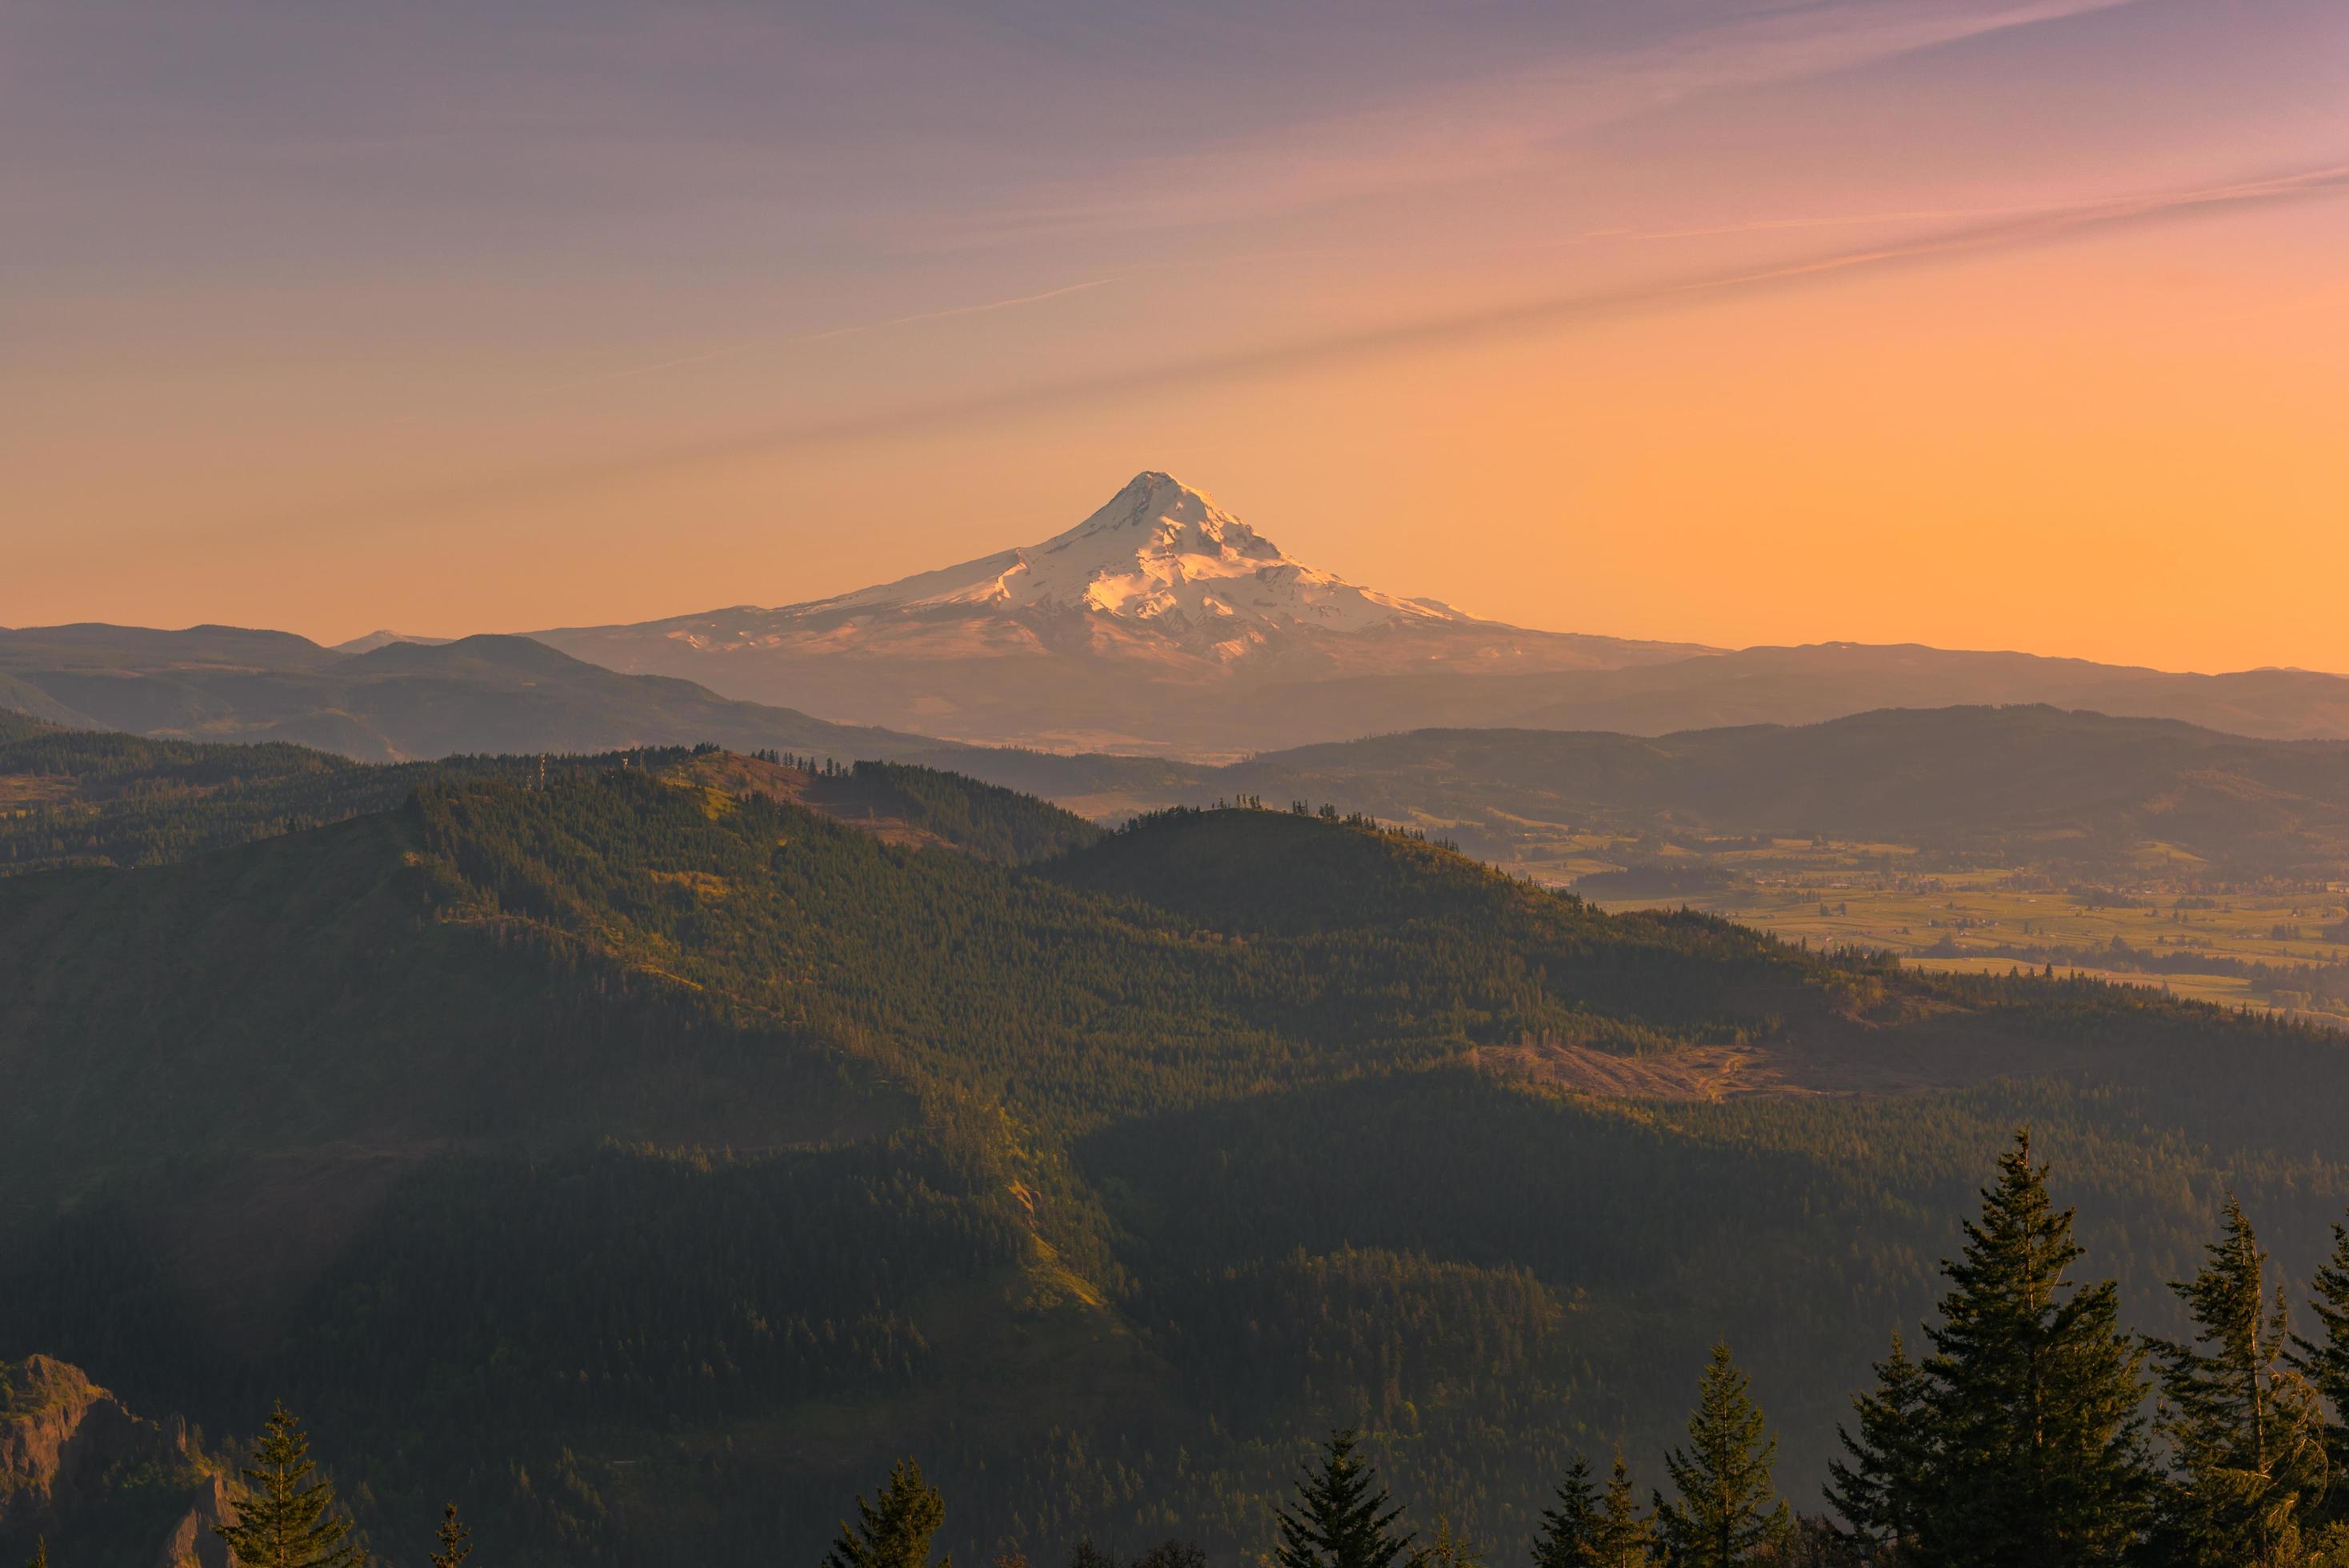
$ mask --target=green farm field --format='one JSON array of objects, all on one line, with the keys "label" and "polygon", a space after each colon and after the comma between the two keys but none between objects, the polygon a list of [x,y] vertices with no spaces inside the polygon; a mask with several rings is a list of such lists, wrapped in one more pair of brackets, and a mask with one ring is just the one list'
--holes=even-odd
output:
[{"label": "green farm field", "polygon": [[[1715,913],[1815,947],[1855,946],[1887,951],[1920,968],[1980,971],[2044,965],[2226,1005],[2275,1009],[2349,1026],[2349,1003],[2339,982],[2349,966],[2349,889],[2341,884],[2230,886],[2200,881],[2176,852],[2152,845],[2137,857],[2140,877],[2118,886],[2067,883],[2036,867],[1947,867],[1909,845],[1781,840],[1756,846],[1723,844],[1717,851],[1642,856],[1635,841],[1591,839],[1559,843],[1554,852],[1511,862],[1506,869],[1543,882],[1566,886],[1596,876],[1584,893],[1609,910],[1684,906]],[[1685,864],[1690,885],[1666,893],[1606,888],[1607,873],[1634,860],[1651,868]]]}]

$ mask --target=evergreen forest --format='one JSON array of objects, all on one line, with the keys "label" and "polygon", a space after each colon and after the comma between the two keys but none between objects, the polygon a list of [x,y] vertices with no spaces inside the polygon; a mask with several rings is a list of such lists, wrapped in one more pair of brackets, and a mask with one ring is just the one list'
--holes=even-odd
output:
[{"label": "evergreen forest", "polygon": [[1693,913],[1618,913],[1498,873],[1445,845],[1300,801],[1166,810],[1106,834],[1039,802],[947,773],[689,749],[373,769],[298,753],[26,729],[4,744],[51,758],[57,785],[0,820],[16,874],[0,878],[0,1357],[52,1356],[280,1478],[316,1461],[330,1495],[285,1482],[285,1528],[334,1531],[316,1550],[534,1565],[1136,1562],[1558,1563],[2328,1563],[2349,1356],[2349,1170],[2335,1131],[2349,1068],[2336,1033],[2045,970],[1934,976],[1867,951],[1814,951]]}]

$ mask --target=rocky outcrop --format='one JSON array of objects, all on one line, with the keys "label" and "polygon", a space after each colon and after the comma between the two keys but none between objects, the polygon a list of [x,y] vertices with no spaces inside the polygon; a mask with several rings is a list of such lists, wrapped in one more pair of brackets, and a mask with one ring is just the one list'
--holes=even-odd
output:
[{"label": "rocky outcrop", "polygon": [[[151,1563],[155,1568],[227,1568],[227,1553],[210,1528],[234,1514],[223,1479],[180,1421],[157,1422],[132,1415],[116,1397],[74,1367],[41,1355],[0,1365],[0,1548],[44,1535],[54,1543],[104,1541],[113,1560]],[[142,1537],[135,1559],[119,1556],[126,1528]]]},{"label": "rocky outcrop", "polygon": [[110,1394],[92,1384],[77,1367],[36,1355],[21,1363],[0,1367],[0,1532],[14,1534],[82,1504],[102,1484],[105,1474],[136,1442],[138,1424]]},{"label": "rocky outcrop", "polygon": [[224,1476],[215,1473],[204,1479],[186,1512],[167,1534],[153,1568],[233,1568],[227,1547],[213,1532],[214,1526],[235,1520],[235,1509]]}]

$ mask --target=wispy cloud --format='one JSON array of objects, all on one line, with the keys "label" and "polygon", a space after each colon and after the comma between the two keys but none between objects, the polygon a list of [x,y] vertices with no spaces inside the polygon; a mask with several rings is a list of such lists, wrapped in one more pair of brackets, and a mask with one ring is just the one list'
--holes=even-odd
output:
[{"label": "wispy cloud", "polygon": [[1423,187],[1513,175],[1557,159],[1576,134],[1706,95],[1844,70],[1992,34],[2125,7],[2137,0],[2020,0],[1986,5],[1965,0],[1837,0],[1762,9],[1636,48],[1568,55],[1488,79],[1455,84],[1415,98],[1292,125],[1244,141],[1201,145],[1122,166],[1112,185],[1063,182],[943,219],[966,242],[1029,240],[1081,233],[1210,224]]},{"label": "wispy cloud", "polygon": [[[2000,218],[2007,221],[1938,232],[1901,243],[1857,250],[1677,285],[1672,292],[1689,294],[1744,288],[1776,281],[1911,260],[2008,247],[2056,239],[2076,232],[2140,221],[2189,217],[2202,212],[2349,191],[2349,163],[2208,186],[2075,201],[1842,220],[1853,223],[1964,217]],[[1716,232],[1774,227],[1817,227],[1831,222],[1765,221]],[[1667,232],[1630,238],[1672,238],[1680,235]]]},{"label": "wispy cloud", "polygon": [[666,455],[653,461],[709,459],[840,439],[880,437],[1132,393],[1308,370],[1355,358],[1503,337],[1710,301],[1745,297],[1843,274],[1858,274],[1965,255],[2020,249],[2102,231],[2349,194],[2349,162],[2327,165],[2214,184],[2086,200],[2000,222],[1944,229],[1894,244],[1841,249],[1786,263],[1526,302],[1270,346],[1143,366],[746,436]]},{"label": "wispy cloud", "polygon": [[578,377],[556,384],[554,390],[625,380],[758,353],[840,339],[863,334],[955,318],[1004,311],[1099,289],[1119,280],[1104,276],[1020,295],[923,312],[912,313],[790,335],[745,339],[706,350]]},{"label": "wispy cloud", "polygon": [[1954,208],[1899,210],[1852,213],[1760,218],[1707,225],[1651,230],[1619,227],[1586,231],[1581,239],[1654,242],[1837,228],[1878,227],[1921,223],[1950,223],[2072,212],[2079,209],[2079,202],[2055,201]]},{"label": "wispy cloud", "polygon": [[[1371,330],[1127,366],[1102,375],[1042,381],[962,397],[719,436],[709,439],[575,464],[492,476],[365,503],[333,520],[394,522],[441,514],[449,509],[667,469],[753,458],[835,442],[897,438],[1121,397],[1310,371],[1354,360],[1557,330],[1572,325],[1739,298],[1960,256],[1998,253],[2100,232],[2349,194],[2349,163],[2332,164],[2216,184],[2084,201],[1997,222],[1949,228],[1889,245],[1839,249],[1767,267],[1730,270],[1600,292],[1530,300],[1491,309],[1424,318]],[[314,512],[284,525],[290,532],[321,521]]]}]

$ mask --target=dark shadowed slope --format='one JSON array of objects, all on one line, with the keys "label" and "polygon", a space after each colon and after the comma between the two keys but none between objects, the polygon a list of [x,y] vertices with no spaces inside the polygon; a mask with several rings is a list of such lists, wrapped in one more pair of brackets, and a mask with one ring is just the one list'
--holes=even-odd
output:
[{"label": "dark shadowed slope", "polygon": [[[687,771],[566,771],[543,790],[495,777],[427,783],[400,809],[168,866],[40,872],[0,881],[0,1354],[57,1354],[143,1408],[247,1430],[274,1395],[301,1408],[381,1541],[463,1496],[485,1554],[520,1568],[813,1560],[849,1495],[908,1451],[947,1487],[957,1556],[1190,1533],[1224,1559],[1257,1546],[1304,1436],[1359,1422],[1419,1507],[1491,1541],[1523,1537],[1572,1447],[1651,1451],[1684,1412],[1686,1367],[1727,1332],[1790,1434],[1784,1481],[1807,1491],[1843,1401],[1891,1328],[1914,1315],[1988,1154],[2027,1119],[2070,1175],[2097,1254],[2154,1329],[2223,1181],[2284,1233],[2319,1238],[2349,1193],[2333,1109],[2349,1087],[2349,1054],[2332,1037],[2116,988],[2028,977],[1940,980],[1788,947],[1704,916],[1609,915],[1399,834],[1278,810],[1161,816],[1027,869],[893,841],[737,785],[737,760],[705,752]],[[1920,1065],[1897,1101],[1781,1076],[1775,1096],[1632,1103],[1565,1092],[1591,1060],[1656,1071],[1741,1051],[1785,1064]]]}]

